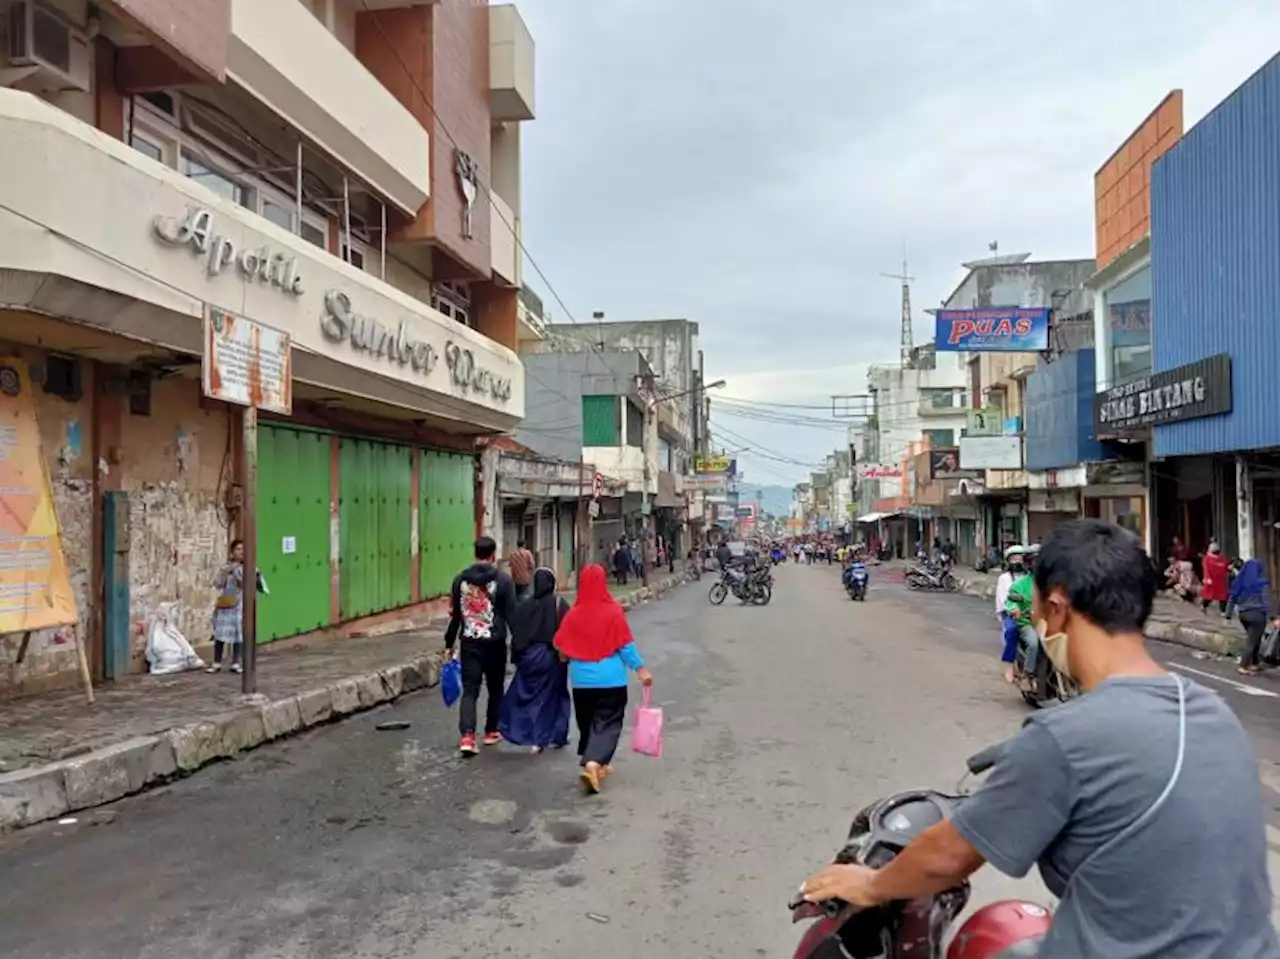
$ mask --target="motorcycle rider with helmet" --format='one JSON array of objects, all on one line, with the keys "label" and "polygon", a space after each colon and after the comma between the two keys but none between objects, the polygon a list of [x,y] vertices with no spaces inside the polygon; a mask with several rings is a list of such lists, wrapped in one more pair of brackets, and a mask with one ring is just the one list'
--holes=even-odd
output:
[{"label": "motorcycle rider with helmet", "polygon": [[1015,575],[1006,600],[1006,609],[1012,618],[1020,642],[1027,648],[1023,670],[1029,676],[1035,677],[1041,641],[1035,628],[1032,612],[1034,584],[1033,577],[1039,547],[1032,545],[1021,552],[1021,575]]},{"label": "motorcycle rider with helmet", "polygon": [[[1033,618],[1045,624],[1043,648],[1056,667],[1076,680],[1087,694],[1056,708],[1033,713],[1003,749],[985,784],[948,818],[924,830],[881,870],[844,864],[829,866],[806,881],[803,898],[813,903],[836,899],[863,907],[929,896],[957,885],[987,862],[1014,878],[1024,876],[1034,864],[1060,903],[1038,955],[1043,959],[1278,959],[1280,950],[1271,922],[1265,819],[1255,753],[1237,718],[1217,694],[1161,667],[1145,649],[1143,630],[1157,587],[1147,556],[1133,534],[1115,525],[1084,518],[1061,524],[1041,549],[1034,575]],[[958,956],[994,955],[991,942],[1018,943],[1011,927],[992,929],[983,948],[960,942]]]}]

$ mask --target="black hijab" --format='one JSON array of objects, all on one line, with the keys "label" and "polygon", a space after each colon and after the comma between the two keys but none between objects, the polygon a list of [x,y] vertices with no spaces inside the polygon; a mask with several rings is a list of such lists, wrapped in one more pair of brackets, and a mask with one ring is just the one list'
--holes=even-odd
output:
[{"label": "black hijab", "polygon": [[563,614],[563,605],[555,593],[556,579],[553,571],[543,566],[534,571],[532,582],[532,592],[517,604],[511,623],[513,654],[518,657],[528,647],[535,644],[551,645]]}]

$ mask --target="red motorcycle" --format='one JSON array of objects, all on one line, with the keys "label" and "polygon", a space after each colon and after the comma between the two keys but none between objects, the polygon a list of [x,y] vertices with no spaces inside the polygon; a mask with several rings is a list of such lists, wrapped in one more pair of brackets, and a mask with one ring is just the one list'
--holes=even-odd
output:
[{"label": "red motorcycle", "polygon": [[[945,959],[1006,959],[1036,956],[1053,920],[1048,909],[1035,903],[1016,900],[997,901],[976,911],[959,930],[944,955],[943,947],[949,928],[968,902],[971,887],[967,881],[926,899],[861,909],[837,900],[809,904],[799,895],[789,904],[794,924],[813,919],[794,954],[794,959]],[[886,866],[918,833],[950,816],[966,797],[925,790],[902,792],[869,805],[855,816],[846,843],[833,861],[876,868]],[[1005,744],[998,744],[968,759],[967,766],[972,775],[982,774],[996,764]]]}]

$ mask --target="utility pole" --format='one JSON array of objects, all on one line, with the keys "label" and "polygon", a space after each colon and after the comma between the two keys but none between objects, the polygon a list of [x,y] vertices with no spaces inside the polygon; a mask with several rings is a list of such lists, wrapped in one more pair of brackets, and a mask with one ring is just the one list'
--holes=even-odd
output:
[{"label": "utility pole", "polygon": [[243,541],[244,559],[242,566],[242,691],[246,696],[257,692],[256,678],[257,540],[256,507],[258,468],[258,412],[255,406],[249,405],[242,410],[242,507],[240,515],[241,537]]},{"label": "utility pole", "polygon": [[911,368],[912,360],[913,339],[910,296],[910,284],[915,278],[909,274],[904,247],[904,255],[901,274],[881,273],[885,277],[899,280],[901,284],[901,364],[904,369]]}]

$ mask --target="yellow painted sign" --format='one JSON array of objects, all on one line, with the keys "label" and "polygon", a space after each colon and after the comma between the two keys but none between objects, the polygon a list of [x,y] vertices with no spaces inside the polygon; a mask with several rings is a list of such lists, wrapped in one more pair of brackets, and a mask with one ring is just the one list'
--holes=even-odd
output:
[{"label": "yellow painted sign", "polygon": [[718,456],[694,456],[694,471],[698,474],[727,473],[731,471],[733,463],[732,457],[725,455]]},{"label": "yellow painted sign", "polygon": [[49,474],[43,457],[28,366],[21,359],[0,357],[0,634],[15,633],[76,623],[78,615],[62,548]]}]

